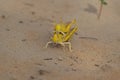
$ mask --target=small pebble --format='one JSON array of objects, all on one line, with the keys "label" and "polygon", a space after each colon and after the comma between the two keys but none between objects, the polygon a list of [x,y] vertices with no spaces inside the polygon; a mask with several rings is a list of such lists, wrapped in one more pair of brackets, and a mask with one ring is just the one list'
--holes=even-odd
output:
[{"label": "small pebble", "polygon": [[34,11],[30,12],[33,14],[31,15],[35,15],[35,12]]},{"label": "small pebble", "polygon": [[38,71],[40,75],[45,75],[43,74],[50,73],[48,71],[44,70],[40,70]]},{"label": "small pebble", "polygon": [[43,60],[53,60],[53,58],[46,58]]},{"label": "small pebble", "polygon": [[27,40],[25,39],[20,40],[24,42]]},{"label": "small pebble", "polygon": [[6,29],[6,31],[10,31],[10,29]]},{"label": "small pebble", "polygon": [[93,66],[100,67],[98,66],[100,65],[96,64]]},{"label": "small pebble", "polygon": [[63,61],[63,59],[64,58],[60,57],[59,56],[58,61]]},{"label": "small pebble", "polygon": [[4,15],[2,15],[1,18],[4,19],[7,17]]},{"label": "small pebble", "polygon": [[23,23],[23,21],[19,21],[19,23]]},{"label": "small pebble", "polygon": [[30,76],[30,79],[35,79],[35,77],[34,76]]}]

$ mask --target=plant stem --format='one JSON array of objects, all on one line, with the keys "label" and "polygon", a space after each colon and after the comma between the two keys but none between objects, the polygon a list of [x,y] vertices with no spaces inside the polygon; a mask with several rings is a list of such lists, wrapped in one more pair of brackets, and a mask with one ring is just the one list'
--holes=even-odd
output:
[{"label": "plant stem", "polygon": [[100,19],[102,12],[103,4],[101,2],[100,9],[98,15],[98,19]]}]

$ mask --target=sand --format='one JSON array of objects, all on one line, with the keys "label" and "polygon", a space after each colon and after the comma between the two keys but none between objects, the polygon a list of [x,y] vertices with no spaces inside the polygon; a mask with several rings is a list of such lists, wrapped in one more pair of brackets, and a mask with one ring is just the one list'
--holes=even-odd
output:
[{"label": "sand", "polygon": [[[108,4],[107,6],[104,6],[102,15],[99,21],[97,18],[98,11],[100,6],[98,0],[6,0],[0,0],[0,80],[120,80],[120,25],[120,0],[107,0]],[[57,24],[61,18],[65,22],[71,21],[75,18],[77,20],[78,30],[76,34],[73,37],[71,41],[73,50],[73,52],[69,52],[66,48],[65,52],[61,47],[54,47],[50,46],[46,49],[44,48],[46,43],[50,40],[51,35],[50,34],[53,30],[55,21]]]}]

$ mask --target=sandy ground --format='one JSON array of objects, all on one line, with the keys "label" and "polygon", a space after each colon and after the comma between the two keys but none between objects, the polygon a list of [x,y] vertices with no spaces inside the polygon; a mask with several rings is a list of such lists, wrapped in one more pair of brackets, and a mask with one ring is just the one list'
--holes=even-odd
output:
[{"label": "sandy ground", "polygon": [[[0,0],[0,80],[120,80],[120,8],[120,0],[108,0],[108,5],[104,7],[102,15],[100,20],[97,19],[97,15],[99,8],[99,0]],[[61,17],[65,23],[76,18],[79,29],[76,34],[71,41],[74,52],[69,52],[67,49],[65,52],[60,48],[50,47],[46,49],[43,48],[49,40],[50,34],[54,28],[53,21],[59,22]]]}]

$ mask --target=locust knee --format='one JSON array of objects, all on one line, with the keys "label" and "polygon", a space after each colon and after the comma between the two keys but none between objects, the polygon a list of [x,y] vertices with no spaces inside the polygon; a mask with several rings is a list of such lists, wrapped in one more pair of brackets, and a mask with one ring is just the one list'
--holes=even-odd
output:
[{"label": "locust knee", "polygon": [[65,42],[65,44],[68,44],[69,51],[72,52],[72,47],[70,42]]}]

